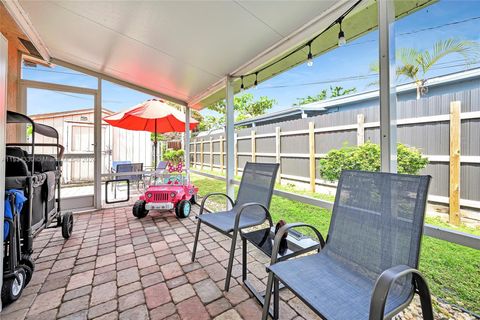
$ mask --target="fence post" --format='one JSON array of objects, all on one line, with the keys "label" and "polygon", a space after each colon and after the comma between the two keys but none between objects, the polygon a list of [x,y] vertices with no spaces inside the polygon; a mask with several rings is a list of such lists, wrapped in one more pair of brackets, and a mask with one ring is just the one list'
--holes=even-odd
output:
[{"label": "fence post", "polygon": [[198,154],[197,150],[197,147],[198,143],[197,139],[195,139],[194,146],[194,166],[196,170],[197,168],[198,163],[197,152]]},{"label": "fence post", "polygon": [[256,144],[255,131],[252,130],[251,133],[251,161],[254,162],[256,161]]},{"label": "fence post", "polygon": [[214,137],[210,136],[210,153],[209,151],[210,155],[210,170],[213,171],[213,138]]},{"label": "fence post", "polygon": [[460,211],[460,154],[461,136],[460,132],[461,128],[461,120],[460,116],[461,108],[461,101],[452,101],[450,105],[450,141],[449,184],[449,222],[455,225],[459,225],[461,220]]},{"label": "fence post", "polygon": [[237,140],[238,136],[236,135],[235,134],[234,141],[234,175],[237,176],[238,176],[238,138]]},{"label": "fence post", "polygon": [[203,137],[200,143],[200,169],[203,170],[204,160],[204,155],[203,151],[204,147],[203,148],[204,141]]},{"label": "fence post", "polygon": [[360,146],[364,144],[365,140],[364,133],[365,135],[364,128],[364,118],[365,120],[364,114],[358,114],[357,117],[357,146]]},{"label": "fence post", "polygon": [[315,126],[314,122],[309,122],[309,153],[310,181],[310,188],[312,192],[315,192],[316,182],[315,183],[316,178],[315,157],[315,131],[314,133]]},{"label": "fence post", "polygon": [[281,144],[280,127],[276,127],[275,130],[275,136],[276,156],[276,163],[280,164],[276,179],[278,183],[281,183],[281,155],[280,157],[281,149]]},{"label": "fence post", "polygon": [[223,136],[220,136],[220,167],[221,173],[223,173],[224,167],[224,149]]}]

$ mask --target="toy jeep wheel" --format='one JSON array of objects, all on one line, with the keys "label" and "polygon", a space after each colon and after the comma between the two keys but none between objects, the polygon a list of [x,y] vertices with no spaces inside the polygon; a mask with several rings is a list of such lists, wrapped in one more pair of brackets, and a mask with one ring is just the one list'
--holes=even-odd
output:
[{"label": "toy jeep wheel", "polygon": [[191,203],[187,200],[183,200],[179,202],[179,203],[175,208],[175,212],[177,217],[183,219],[181,218],[186,218],[189,216],[191,209]]},{"label": "toy jeep wheel", "polygon": [[197,195],[195,194],[193,194],[189,201],[190,201],[191,204],[197,204]]},{"label": "toy jeep wheel", "polygon": [[138,218],[143,218],[148,214],[148,210],[145,209],[145,204],[147,203],[143,200],[140,200],[136,201],[133,207],[133,215]]}]

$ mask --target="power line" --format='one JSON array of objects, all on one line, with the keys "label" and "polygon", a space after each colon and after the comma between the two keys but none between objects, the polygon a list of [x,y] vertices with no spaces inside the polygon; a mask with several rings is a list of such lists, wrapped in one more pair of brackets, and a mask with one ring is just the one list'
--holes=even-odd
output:
[{"label": "power line", "polygon": [[[463,20],[454,21],[436,26],[423,28],[406,32],[400,33],[396,36],[402,36],[414,34],[426,31],[429,31],[446,27],[454,25],[456,25],[480,19],[480,16],[477,16],[473,17],[467,18]],[[371,40],[358,41],[360,42],[346,44],[344,47],[349,47],[367,43],[375,42],[378,40],[376,39],[369,39]]]},{"label": "power line", "polygon": [[[76,94],[71,94],[63,92],[55,91],[57,93],[62,95],[67,96],[78,99],[83,100],[87,100],[92,101],[92,98],[82,96],[74,95]],[[113,100],[102,100],[102,102],[114,103],[119,104],[124,102]]]},{"label": "power line", "polygon": [[[378,78],[378,73],[374,73],[370,74],[357,76],[353,76],[324,80],[320,81],[308,82],[295,84],[291,84],[264,86],[259,87],[259,89],[270,89],[300,87],[305,86],[309,86],[323,84],[337,83],[353,81],[358,80],[364,80],[372,78]],[[445,65],[436,67],[432,67],[432,70],[436,70],[447,69],[462,66],[466,66],[467,64],[463,63],[461,64],[449,65]],[[480,61],[472,64],[468,64],[471,66],[480,64]],[[474,69],[475,68],[470,68],[466,70]],[[451,61],[447,63],[452,63]]]}]

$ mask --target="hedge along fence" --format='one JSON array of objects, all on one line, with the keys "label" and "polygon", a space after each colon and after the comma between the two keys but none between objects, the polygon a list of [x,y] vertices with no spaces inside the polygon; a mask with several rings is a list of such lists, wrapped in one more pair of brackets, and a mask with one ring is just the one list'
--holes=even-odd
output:
[{"label": "hedge along fence", "polygon": [[[432,175],[433,179],[428,200],[450,204],[450,221],[458,224],[460,216],[460,204],[470,207],[480,208],[480,189],[477,184],[480,179],[480,145],[478,141],[480,134],[480,89],[473,90],[415,100],[399,101],[397,105],[397,141],[406,145],[419,148],[431,163],[420,173]],[[320,178],[318,164],[320,159],[330,150],[341,148],[346,142],[350,145],[361,145],[367,141],[379,144],[379,110],[374,100],[370,106],[268,125],[238,130],[235,139],[235,174],[239,173],[247,161],[268,162],[281,163],[279,180],[290,180],[308,183],[313,192],[317,185],[333,185]],[[219,134],[204,137],[192,139],[190,148],[192,164],[195,168],[225,170],[225,135]],[[474,213],[465,213],[464,220],[479,219]]]}]

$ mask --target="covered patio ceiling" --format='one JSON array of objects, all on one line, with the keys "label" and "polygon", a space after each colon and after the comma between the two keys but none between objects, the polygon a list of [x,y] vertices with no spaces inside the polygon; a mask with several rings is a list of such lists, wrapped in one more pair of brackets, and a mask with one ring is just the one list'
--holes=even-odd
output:
[{"label": "covered patio ceiling", "polygon": [[[120,2],[98,1],[36,1],[17,0],[4,2],[7,8],[46,60],[54,63],[64,61],[155,92],[161,97],[199,109],[225,97],[225,79],[227,75],[237,76],[254,72],[285,56],[321,32],[357,2],[356,0],[288,1],[156,1],[146,2],[128,1]],[[377,7],[374,0],[365,0],[342,22],[347,40],[352,40],[377,27]],[[258,75],[258,82],[268,79],[306,60],[307,52],[299,51],[278,63],[262,70]],[[336,47],[338,31],[336,25],[312,43],[312,54],[318,55]],[[396,16],[400,17],[429,4],[432,0],[396,0]],[[252,85],[256,77],[252,76],[245,79],[245,88]],[[235,93],[241,88],[238,80],[234,84]]]}]

